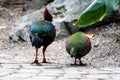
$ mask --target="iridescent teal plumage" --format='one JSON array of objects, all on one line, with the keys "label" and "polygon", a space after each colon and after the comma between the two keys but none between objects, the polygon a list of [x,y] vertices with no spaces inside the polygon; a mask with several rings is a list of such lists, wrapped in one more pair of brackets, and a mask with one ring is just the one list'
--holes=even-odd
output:
[{"label": "iridescent teal plumage", "polygon": [[31,26],[30,31],[38,34],[39,35],[43,33],[47,33],[52,31],[53,27],[51,26],[53,26],[51,22],[43,20],[41,20],[36,22]]},{"label": "iridescent teal plumage", "polygon": [[45,52],[46,49],[48,45],[52,43],[54,40],[56,33],[55,27],[54,26],[51,22],[53,17],[52,16],[48,11],[46,7],[45,9],[44,16],[44,20],[40,20],[33,23],[30,27],[30,39],[33,47],[34,45],[36,49],[36,57],[34,62],[33,63],[39,64],[38,61],[37,57],[38,53],[38,47],[39,49],[42,45],[43,47],[43,52],[42,50],[43,54],[43,62],[46,63]]},{"label": "iridescent teal plumage", "polygon": [[[45,44],[45,42],[42,41],[47,41],[43,39],[47,39],[45,37],[48,37],[49,40],[49,37],[54,39],[55,36],[55,29],[52,23],[50,22],[45,20],[40,20],[32,24],[30,28],[30,32],[32,36],[31,41],[33,46],[40,48],[42,46]],[[49,41],[48,42],[49,42]],[[47,43],[47,42],[46,43]],[[43,43],[44,43],[44,44]]]},{"label": "iridescent teal plumage", "polygon": [[[72,56],[70,57],[75,57],[75,58],[80,60],[80,64],[82,65],[82,63],[80,59],[87,54],[88,54],[89,50],[90,52],[91,47],[91,43],[89,37],[87,37],[85,33],[81,32],[78,32],[68,37],[66,41],[66,51]],[[76,60],[75,63],[76,65]]]}]

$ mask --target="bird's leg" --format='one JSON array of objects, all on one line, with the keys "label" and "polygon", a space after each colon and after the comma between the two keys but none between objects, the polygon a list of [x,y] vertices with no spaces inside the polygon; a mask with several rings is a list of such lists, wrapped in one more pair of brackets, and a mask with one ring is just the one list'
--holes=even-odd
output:
[{"label": "bird's leg", "polygon": [[88,64],[83,64],[81,60],[81,59],[78,60],[80,61],[79,64],[81,66],[86,66]]},{"label": "bird's leg", "polygon": [[76,57],[73,64],[70,65],[73,65],[71,66],[76,65],[77,58]]},{"label": "bird's leg", "polygon": [[47,63],[45,56],[45,52],[46,48],[44,45],[43,49],[42,54],[43,52],[43,62],[41,63]]},{"label": "bird's leg", "polygon": [[77,58],[75,58],[74,63],[75,66],[76,64],[76,62]]},{"label": "bird's leg", "polygon": [[38,61],[38,48],[34,48],[36,49],[36,53],[34,62],[32,64],[36,63],[36,65],[41,65]]},{"label": "bird's leg", "polygon": [[43,63],[47,63],[45,56],[45,51],[43,51]]}]

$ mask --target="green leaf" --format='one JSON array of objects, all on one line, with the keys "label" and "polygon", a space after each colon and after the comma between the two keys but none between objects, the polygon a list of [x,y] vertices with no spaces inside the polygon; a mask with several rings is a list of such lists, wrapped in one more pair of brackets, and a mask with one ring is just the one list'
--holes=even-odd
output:
[{"label": "green leaf", "polygon": [[105,0],[106,12],[108,14],[112,12],[112,11],[116,9],[120,1],[120,0]]},{"label": "green leaf", "polygon": [[86,10],[82,13],[79,19],[75,24],[75,26],[79,26],[77,27],[84,26],[85,27],[94,23],[100,19],[100,17],[105,16],[105,9],[104,0],[95,0]]},{"label": "green leaf", "polygon": [[83,26],[81,27],[86,27],[95,23],[101,20],[107,15],[113,11],[113,10],[117,8],[118,4],[120,4],[120,0],[94,0],[94,1],[91,5],[87,6],[89,7],[87,8],[81,13],[80,17],[77,22],[76,21],[74,25],[79,27]]}]

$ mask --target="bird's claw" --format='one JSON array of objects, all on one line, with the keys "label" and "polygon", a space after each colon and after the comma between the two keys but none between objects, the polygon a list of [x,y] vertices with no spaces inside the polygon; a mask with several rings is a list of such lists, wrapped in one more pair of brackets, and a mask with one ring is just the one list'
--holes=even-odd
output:
[{"label": "bird's claw", "polygon": [[49,63],[46,61],[42,61],[42,63]]},{"label": "bird's claw", "polygon": [[39,60],[36,60],[32,63],[30,64],[34,64],[34,63],[39,66],[41,66],[41,64],[37,61]]},{"label": "bird's claw", "polygon": [[81,66],[87,66],[87,64],[82,64],[84,63],[80,64],[82,63],[78,64]]},{"label": "bird's claw", "polygon": [[76,63],[70,65],[73,66],[87,66],[87,64],[82,64],[84,63],[80,64],[82,63],[78,64],[74,64]]},{"label": "bird's claw", "polygon": [[42,63],[47,63],[51,64],[51,62],[47,62],[46,59],[43,59]]},{"label": "bird's claw", "polygon": [[72,66],[79,66],[79,64],[74,64],[76,63],[72,64],[70,65]]},{"label": "bird's claw", "polygon": [[42,63],[47,63],[46,59],[43,59]]},{"label": "bird's claw", "polygon": [[82,66],[87,66],[87,64],[86,63],[82,63],[82,61],[80,59],[79,65]]}]

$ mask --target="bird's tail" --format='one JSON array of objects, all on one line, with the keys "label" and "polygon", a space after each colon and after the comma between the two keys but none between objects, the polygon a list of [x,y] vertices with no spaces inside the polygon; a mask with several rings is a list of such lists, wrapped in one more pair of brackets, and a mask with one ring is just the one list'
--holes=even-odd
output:
[{"label": "bird's tail", "polygon": [[36,37],[32,37],[32,46],[34,46],[38,48],[40,48],[43,42],[43,38],[42,38],[35,36]]}]

